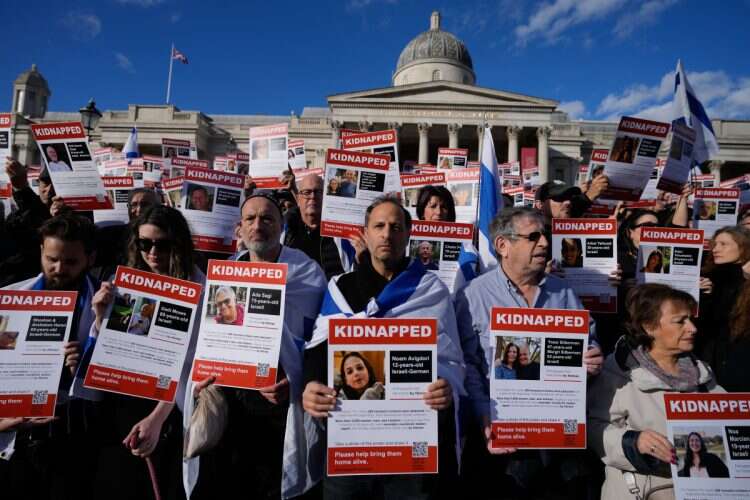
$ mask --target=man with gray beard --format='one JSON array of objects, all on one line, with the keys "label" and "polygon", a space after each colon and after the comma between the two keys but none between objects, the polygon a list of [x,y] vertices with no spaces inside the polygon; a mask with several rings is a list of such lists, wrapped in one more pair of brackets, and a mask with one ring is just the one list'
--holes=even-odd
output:
[{"label": "man with gray beard", "polygon": [[[307,488],[304,464],[299,457],[305,453],[303,423],[305,415],[301,407],[301,396],[303,388],[302,347],[311,334],[326,287],[326,279],[321,267],[302,252],[280,243],[283,221],[282,211],[274,198],[266,194],[254,194],[246,198],[241,208],[241,219],[238,234],[246,249],[236,255],[235,260],[260,263],[280,263],[288,265],[283,324],[277,381],[274,385],[256,390],[221,387],[229,408],[229,421],[224,435],[216,450],[201,456],[199,478],[194,467],[187,463],[187,496],[194,499],[209,498],[234,498],[237,491],[245,491],[249,498],[279,498],[299,495]],[[214,380],[210,377],[196,385],[194,394],[198,394]],[[243,302],[244,311],[253,312]]]}]

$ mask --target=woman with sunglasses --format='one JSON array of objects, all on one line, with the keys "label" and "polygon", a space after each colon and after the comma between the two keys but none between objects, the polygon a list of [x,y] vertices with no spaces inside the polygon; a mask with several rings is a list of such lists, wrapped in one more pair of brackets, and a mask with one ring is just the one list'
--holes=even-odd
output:
[{"label": "woman with sunglasses", "polygon": [[[110,394],[108,398],[112,415],[115,444],[111,445],[109,452],[113,454],[116,462],[110,470],[108,498],[146,498],[152,495],[147,471],[141,458],[152,456],[163,498],[180,498],[184,496],[181,485],[182,426],[180,413],[173,404],[120,395]],[[178,210],[164,206],[155,206],[142,213],[132,224],[127,248],[126,265],[141,270],[201,284],[205,284],[205,276],[195,265],[194,248],[188,223]],[[97,317],[92,328],[98,333],[107,307],[114,298],[115,288],[111,282],[103,282],[91,303]],[[185,382],[189,376],[199,325],[196,320],[177,391],[176,400],[180,405],[184,400]]]}]

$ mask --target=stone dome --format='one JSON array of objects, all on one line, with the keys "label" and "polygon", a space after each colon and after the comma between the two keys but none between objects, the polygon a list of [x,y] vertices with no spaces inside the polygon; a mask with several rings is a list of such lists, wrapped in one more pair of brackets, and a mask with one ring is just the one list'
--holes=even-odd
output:
[{"label": "stone dome", "polygon": [[37,87],[49,90],[49,88],[46,80],[38,70],[36,64],[32,64],[31,69],[23,72],[18,76],[14,83],[18,85],[24,85],[32,87]]},{"label": "stone dome", "polygon": [[472,59],[464,43],[452,34],[440,29],[440,16],[439,12],[432,12],[430,30],[420,34],[409,42],[401,52],[393,79],[394,85],[398,85],[437,80],[445,80],[468,84],[475,84],[475,78]]}]

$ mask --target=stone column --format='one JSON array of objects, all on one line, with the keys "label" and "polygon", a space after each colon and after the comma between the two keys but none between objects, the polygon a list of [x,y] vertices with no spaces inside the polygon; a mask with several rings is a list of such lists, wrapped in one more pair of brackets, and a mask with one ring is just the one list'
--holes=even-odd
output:
[{"label": "stone column", "polygon": [[316,148],[316,153],[317,159],[316,157],[317,168],[321,168],[325,169],[326,156],[327,150],[323,148],[318,148],[317,150]]},{"label": "stone column", "polygon": [[340,148],[340,129],[342,128],[342,124],[339,120],[334,120],[330,123],[332,130],[332,139],[334,148]]},{"label": "stone column", "polygon": [[709,162],[709,166],[711,174],[713,174],[716,181],[715,187],[719,187],[719,183],[721,182],[721,168],[725,162],[718,160],[713,160]]},{"label": "stone column", "polygon": [[431,124],[425,123],[418,123],[417,126],[419,134],[419,150],[418,163],[423,164],[428,163],[429,157],[429,145],[428,132]]},{"label": "stone column", "polygon": [[514,162],[518,161],[518,135],[521,130],[521,127],[511,125],[511,126],[506,127],[506,133],[508,140],[508,162]]},{"label": "stone column", "polygon": [[358,126],[361,132],[366,132],[370,131],[373,124],[370,122],[366,120],[362,120],[358,122]]},{"label": "stone column", "polygon": [[396,138],[398,139],[401,126],[402,125],[398,122],[389,122],[388,121],[387,126],[389,130],[394,130],[396,134]]},{"label": "stone column", "polygon": [[[481,158],[483,146],[484,132],[485,128],[484,125],[477,125],[478,148],[477,161],[481,161]],[[486,127],[491,135],[492,126],[488,126]]]},{"label": "stone column", "polygon": [[462,126],[461,124],[454,123],[452,124],[448,124],[447,128],[449,136],[449,148],[458,148],[458,135],[459,131]]},{"label": "stone column", "polygon": [[546,126],[537,128],[538,146],[538,161],[540,182],[544,183],[550,180],[549,175],[549,161],[548,142],[549,136],[552,130],[551,127]]}]

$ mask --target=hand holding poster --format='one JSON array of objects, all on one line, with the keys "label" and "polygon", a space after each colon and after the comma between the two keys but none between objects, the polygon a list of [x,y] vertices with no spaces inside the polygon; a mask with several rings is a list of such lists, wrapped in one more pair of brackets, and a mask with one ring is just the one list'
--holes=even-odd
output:
[{"label": "hand holding poster", "polygon": [[0,290],[0,385],[0,418],[23,417],[53,417],[64,361],[63,343],[69,339],[76,303],[77,292],[63,291],[36,291]]},{"label": "hand holding poster", "polygon": [[695,190],[693,208],[693,227],[704,230],[704,238],[707,242],[713,237],[715,232],[722,227],[736,225],[738,216],[740,191],[737,189],[706,188],[700,188]]},{"label": "hand holding poster", "polygon": [[438,170],[448,170],[456,168],[466,168],[468,159],[468,149],[460,148],[438,148],[438,157],[437,166]]},{"label": "hand holding poster", "polygon": [[589,311],[519,308],[496,308],[491,310],[490,365],[490,403],[492,435],[491,448],[586,448],[586,368],[582,358],[588,347],[589,323]]},{"label": "hand holding poster", "polygon": [[209,260],[206,287],[206,296],[203,303],[202,319],[191,378],[195,381],[202,381],[209,377],[216,377],[216,384],[247,389],[257,389],[270,386],[276,383],[282,337],[287,273],[287,264],[242,262]]},{"label": "hand holding poster", "polygon": [[288,124],[276,124],[267,126],[253,127],[249,128],[250,154],[249,175],[260,178],[279,178],[285,170],[289,169],[287,140],[288,142]]},{"label": "hand holding poster", "polygon": [[670,465],[676,500],[697,500],[708,498],[715,500],[734,500],[750,498],[750,410],[750,393],[669,393],[664,395],[667,424],[667,438],[674,444],[678,463]]},{"label": "hand holding poster", "polygon": [[470,266],[466,271],[473,277],[476,270],[472,268],[476,259],[469,259],[467,254],[476,254],[472,247],[474,230],[473,224],[431,221],[413,220],[411,229],[409,247],[409,255],[415,259],[419,259],[427,269],[436,273],[452,294],[460,286],[467,281],[463,274],[462,266]]},{"label": "hand holding poster", "polygon": [[32,131],[40,150],[42,159],[51,178],[57,196],[63,198],[66,205],[77,211],[83,211],[113,208],[107,198],[101,177],[93,160],[83,128],[79,122],[60,123],[36,124],[31,125]]},{"label": "hand holding poster", "polygon": [[327,438],[328,476],[384,474],[421,474],[438,472],[438,453],[437,412],[426,405],[423,396],[427,389],[437,379],[437,323],[435,319],[407,318],[369,319],[331,319],[328,343],[328,386],[337,389],[339,403],[334,411],[329,412]]},{"label": "hand holding poster", "polygon": [[126,267],[118,266],[114,281],[114,297],[102,322],[92,357],[84,381],[84,387],[168,402],[174,401],[192,334],[197,308],[200,301],[202,285],[191,282]]},{"label": "hand holding poster", "polygon": [[609,154],[609,150],[605,149],[593,149],[586,173],[585,181],[590,181],[603,174]]},{"label": "hand holding poster", "polygon": [[609,187],[602,195],[602,199],[633,201],[640,199],[642,193],[652,173],[661,144],[668,134],[670,127],[668,123],[657,122],[631,117],[623,117],[619,123],[614,142],[604,169],[604,174],[609,178]]},{"label": "hand holding poster", "polygon": [[681,123],[674,123],[672,131],[672,139],[669,154],[663,171],[657,185],[657,189],[680,195],[682,188],[688,180],[693,165],[693,144],[695,143],[696,135],[693,129]]},{"label": "hand holding poster", "polygon": [[226,253],[233,253],[235,249],[235,226],[240,217],[240,208],[244,195],[244,185],[245,179],[243,175],[198,168],[188,167],[185,172],[181,196],[181,211],[189,223],[196,249],[201,250]]},{"label": "hand holding poster", "polygon": [[637,259],[636,278],[638,283],[661,283],[686,292],[693,296],[697,302],[699,298],[699,282],[703,245],[703,230],[697,229],[663,228],[655,227],[642,227]]},{"label": "hand holding poster", "polygon": [[321,236],[341,237],[345,238],[360,231],[364,223],[365,211],[372,201],[386,192],[386,178],[389,174],[390,168],[389,157],[384,155],[329,149],[327,153],[326,169],[324,180],[324,192],[321,221]]},{"label": "hand holding poster", "polygon": [[617,313],[617,287],[609,283],[609,275],[617,270],[617,223],[615,219],[552,219],[552,256],[560,265],[565,274],[565,278],[574,290],[586,308],[593,312]]}]

